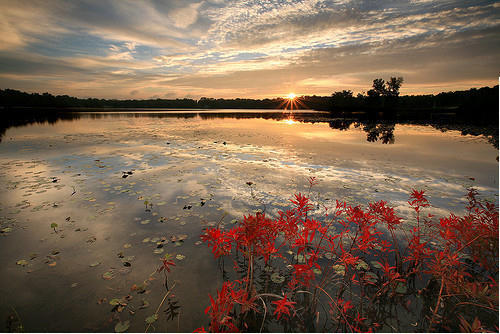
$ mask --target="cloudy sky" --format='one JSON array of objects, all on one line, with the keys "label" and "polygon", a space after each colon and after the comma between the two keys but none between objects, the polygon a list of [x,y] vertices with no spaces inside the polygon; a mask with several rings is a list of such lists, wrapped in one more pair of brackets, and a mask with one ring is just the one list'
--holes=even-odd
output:
[{"label": "cloudy sky", "polygon": [[46,0],[36,1],[0,0],[0,88],[11,88],[31,92],[46,92],[83,97],[118,98],[246,97],[257,98],[283,96],[291,92],[301,95],[329,95],[336,90],[349,89],[357,93],[369,90],[374,77],[404,76],[402,94],[418,94],[497,85],[500,68],[500,2],[477,0],[454,1],[450,0],[206,0],[112,0],[66,1]]}]

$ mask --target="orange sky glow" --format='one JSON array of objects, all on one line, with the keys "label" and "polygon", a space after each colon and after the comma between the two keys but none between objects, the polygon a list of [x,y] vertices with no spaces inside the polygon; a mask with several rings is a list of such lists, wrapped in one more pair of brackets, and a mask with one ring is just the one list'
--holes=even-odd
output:
[{"label": "orange sky glow", "polygon": [[500,65],[500,2],[480,0],[405,0],[374,1],[370,0],[158,0],[49,1],[0,1],[0,89],[10,88],[30,92],[47,92],[82,97],[131,99],[164,98],[236,97],[259,98],[286,97],[291,92],[300,95],[328,95],[347,88],[356,94],[367,92],[375,78],[404,77],[401,94],[426,94],[497,85]]}]

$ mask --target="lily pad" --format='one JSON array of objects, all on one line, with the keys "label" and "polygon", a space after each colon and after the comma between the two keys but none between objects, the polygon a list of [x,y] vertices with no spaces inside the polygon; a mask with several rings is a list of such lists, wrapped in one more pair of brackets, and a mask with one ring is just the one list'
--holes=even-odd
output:
[{"label": "lily pad", "polygon": [[127,320],[123,322],[121,322],[121,321],[116,324],[114,329],[116,333],[120,333],[124,332],[128,330],[130,326],[130,322],[131,321]]},{"label": "lily pad", "polygon": [[356,266],[356,269],[361,270],[361,269],[366,270],[370,269],[369,268],[369,266],[365,261],[361,260],[360,260]]},{"label": "lily pad", "polygon": [[306,261],[305,262],[305,258],[302,254],[298,254],[300,255],[294,256],[295,261],[296,259],[298,263],[305,263]]},{"label": "lily pad", "polygon": [[28,265],[28,261],[23,259],[21,260],[19,260],[15,263],[18,265],[24,266]]},{"label": "lily pad", "polygon": [[329,260],[333,259],[334,257],[335,259],[335,254],[331,252],[326,252],[324,255],[325,258]]},{"label": "lily pad", "polygon": [[164,249],[163,251],[163,248],[158,248],[154,250],[153,253],[155,254],[159,254],[163,253]]},{"label": "lily pad", "polygon": [[376,283],[378,278],[376,274],[372,272],[366,272],[364,276],[364,278],[368,281],[372,283]]},{"label": "lily pad", "polygon": [[283,283],[285,281],[285,277],[281,275],[278,273],[273,273],[271,276],[272,283],[273,282],[279,284]]},{"label": "lily pad", "polygon": [[407,287],[404,283],[400,282],[399,282],[397,286],[395,291],[396,293],[405,294],[407,293]]},{"label": "lily pad", "polygon": [[345,275],[345,267],[342,265],[335,265],[332,267],[335,272],[340,275]]},{"label": "lily pad", "polygon": [[139,309],[143,309],[149,307],[150,303],[146,300],[142,300],[142,304],[139,307]]},{"label": "lily pad", "polygon": [[102,274],[102,278],[106,280],[110,280],[114,278],[114,273],[111,271],[107,271],[109,272],[104,272],[106,273]]},{"label": "lily pad", "polygon": [[115,298],[111,300],[110,299],[109,304],[114,306],[116,305],[119,305],[121,302],[121,300],[117,298]]}]

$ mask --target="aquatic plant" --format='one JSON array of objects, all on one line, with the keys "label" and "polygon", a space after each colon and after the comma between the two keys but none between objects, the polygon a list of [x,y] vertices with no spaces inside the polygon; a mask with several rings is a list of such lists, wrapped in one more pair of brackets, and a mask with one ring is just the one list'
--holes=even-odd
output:
[{"label": "aquatic plant", "polygon": [[[498,208],[493,204],[480,200],[476,190],[470,189],[467,198],[466,214],[462,216],[452,214],[439,220],[426,213],[430,204],[423,191],[412,190],[408,202],[414,213],[414,220],[403,220],[385,200],[371,203],[365,208],[337,201],[334,208],[326,209],[322,220],[312,218],[313,206],[308,196],[298,193],[290,200],[292,207],[285,211],[280,211],[277,219],[270,219],[263,213],[246,216],[229,230],[219,226],[206,229],[201,239],[210,247],[215,258],[233,256],[234,279],[225,281],[215,296],[209,296],[210,304],[205,311],[210,320],[207,329],[200,327],[196,331],[224,332],[249,331],[338,331],[345,332],[394,331],[398,332],[419,331],[498,331]],[[316,179],[310,179],[310,187],[316,184]]]}]

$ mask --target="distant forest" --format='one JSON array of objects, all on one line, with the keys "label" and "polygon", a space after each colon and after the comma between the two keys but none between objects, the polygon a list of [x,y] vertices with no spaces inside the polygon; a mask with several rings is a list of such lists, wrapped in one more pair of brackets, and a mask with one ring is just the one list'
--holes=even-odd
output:
[{"label": "distant forest", "polygon": [[[399,96],[399,88],[402,82],[402,78],[392,78],[386,82],[381,79],[374,79],[373,88],[365,94],[358,94],[354,96],[352,92],[348,90],[334,93],[330,96],[303,96],[296,99],[293,109],[307,109],[329,111],[335,116],[346,116],[358,113],[374,114],[382,112],[389,114],[403,114],[411,118],[417,115],[428,115],[432,113],[453,113],[462,118],[473,118],[483,121],[498,121],[498,112],[499,90],[498,85],[493,87],[474,88],[463,91],[444,92],[434,95],[413,95]],[[70,108],[143,108],[206,109],[290,109],[289,100],[285,98],[261,99],[247,99],[243,98],[229,99],[220,99],[202,97],[198,100],[190,99],[164,99],[130,100],[104,99],[89,98],[85,99],[62,95],[55,96],[48,93],[28,93],[10,89],[0,90],[0,109],[6,110],[16,108],[54,108],[59,109]]]}]

